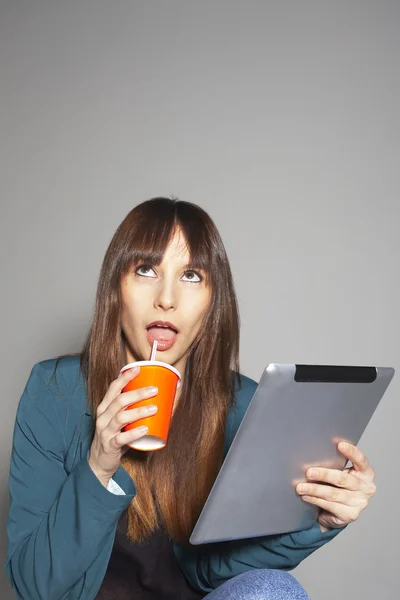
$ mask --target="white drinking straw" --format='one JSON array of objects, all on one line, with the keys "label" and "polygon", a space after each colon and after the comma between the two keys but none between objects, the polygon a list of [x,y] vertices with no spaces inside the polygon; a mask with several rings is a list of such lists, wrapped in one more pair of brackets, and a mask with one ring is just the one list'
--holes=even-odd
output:
[{"label": "white drinking straw", "polygon": [[158,341],[156,340],[154,340],[152,349],[150,361],[155,361],[155,357],[158,344]]}]

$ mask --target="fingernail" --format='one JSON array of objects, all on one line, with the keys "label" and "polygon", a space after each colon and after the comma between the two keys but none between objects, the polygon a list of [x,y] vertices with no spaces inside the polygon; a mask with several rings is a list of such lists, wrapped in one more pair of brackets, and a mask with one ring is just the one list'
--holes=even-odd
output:
[{"label": "fingernail", "polygon": [[150,405],[146,407],[147,411],[149,414],[153,414],[157,412],[158,408],[156,405]]},{"label": "fingernail", "polygon": [[139,435],[143,435],[147,433],[148,429],[149,428],[145,426],[141,426],[137,428],[136,431]]},{"label": "fingernail", "polygon": [[308,472],[308,476],[311,478],[316,478],[318,476],[318,472],[315,470],[311,470]]},{"label": "fingernail", "polygon": [[157,394],[158,392],[158,387],[157,387],[152,386],[148,388],[149,395],[150,394]]},{"label": "fingernail", "polygon": [[134,367],[127,370],[130,376],[133,376],[138,374],[140,370],[140,367]]}]

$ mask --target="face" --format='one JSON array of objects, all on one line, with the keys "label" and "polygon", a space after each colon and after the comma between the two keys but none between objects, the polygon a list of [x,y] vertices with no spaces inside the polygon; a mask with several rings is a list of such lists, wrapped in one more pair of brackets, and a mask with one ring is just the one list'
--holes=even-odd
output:
[{"label": "face", "polygon": [[183,376],[189,348],[199,332],[211,300],[211,290],[206,281],[206,274],[201,270],[188,270],[188,264],[190,259],[183,235],[178,230],[167,247],[160,265],[137,264],[121,281],[122,311],[121,326],[128,342],[127,355],[128,362],[139,360],[149,360],[154,339],[158,341],[156,359],[175,366]]}]

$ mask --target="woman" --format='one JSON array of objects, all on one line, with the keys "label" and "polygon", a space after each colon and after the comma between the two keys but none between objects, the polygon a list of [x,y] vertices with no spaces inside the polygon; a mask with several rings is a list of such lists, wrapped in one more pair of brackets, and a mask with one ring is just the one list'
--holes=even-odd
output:
[{"label": "woman", "polygon": [[[18,408],[11,461],[7,572],[18,598],[25,600],[156,599],[193,600],[206,597],[210,600],[309,598],[296,580],[286,572],[356,519],[374,492],[374,474],[362,452],[350,445],[339,449],[355,466],[343,472],[320,468],[309,482],[296,489],[306,501],[321,507],[318,521],[309,531],[194,547],[187,541],[256,387],[256,382],[238,374],[239,332],[237,306],[228,259],[214,223],[202,209],[190,203],[157,197],[134,208],[119,226],[106,253],[100,273],[94,319],[82,354],[42,362],[34,366]],[[149,414],[142,408],[124,409],[144,398],[152,398],[158,390],[148,388],[122,393],[124,387],[138,372],[132,369],[118,375],[123,364],[148,359],[153,339],[160,341],[156,358],[177,367],[183,378],[176,398],[167,448],[150,454],[129,449],[127,444],[146,434],[142,427],[122,432],[125,425]]]}]

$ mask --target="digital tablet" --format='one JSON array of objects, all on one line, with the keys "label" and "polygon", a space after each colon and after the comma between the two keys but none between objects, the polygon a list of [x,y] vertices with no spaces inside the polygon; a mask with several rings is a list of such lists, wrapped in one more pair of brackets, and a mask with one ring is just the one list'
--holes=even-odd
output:
[{"label": "digital tablet", "polygon": [[394,369],[389,367],[303,365],[287,364],[271,364],[265,369],[190,538],[190,543],[194,545],[297,531],[311,527],[317,519],[318,508],[303,501],[295,490],[297,483],[306,480],[305,473],[310,466],[324,466],[342,470],[348,461],[337,449],[337,444],[341,439],[357,444],[394,374]]}]

